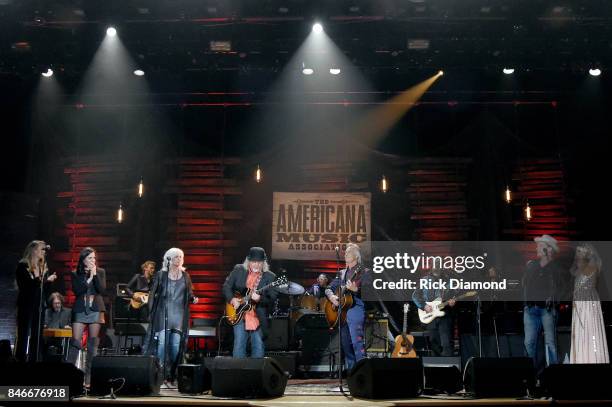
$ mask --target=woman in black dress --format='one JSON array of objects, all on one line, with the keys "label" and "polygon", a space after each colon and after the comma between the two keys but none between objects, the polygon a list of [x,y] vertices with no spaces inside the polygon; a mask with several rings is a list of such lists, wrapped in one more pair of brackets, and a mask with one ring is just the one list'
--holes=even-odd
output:
[{"label": "woman in black dress", "polygon": [[68,359],[71,363],[75,363],[82,347],[81,343],[84,330],[88,327],[87,353],[85,363],[85,385],[88,386],[90,382],[91,363],[99,345],[99,335],[103,316],[97,299],[106,289],[105,271],[96,265],[96,251],[88,246],[81,251],[76,270],[71,273],[72,281],[72,287],[75,297],[74,305],[72,310],[73,332],[73,337],[71,341]]},{"label": "woman in black dress", "polygon": [[55,281],[58,276],[54,273],[49,275],[45,259],[47,247],[45,241],[35,240],[26,245],[23,257],[19,262],[16,271],[16,281],[19,290],[17,304],[17,334],[15,350],[15,356],[18,361],[36,361],[39,350],[39,344],[42,320],[41,315],[44,308],[41,302],[42,298],[46,298],[49,284]]}]

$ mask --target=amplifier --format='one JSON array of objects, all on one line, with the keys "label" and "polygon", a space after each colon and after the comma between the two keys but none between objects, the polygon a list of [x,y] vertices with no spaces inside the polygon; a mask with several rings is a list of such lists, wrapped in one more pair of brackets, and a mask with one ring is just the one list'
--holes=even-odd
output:
[{"label": "amplifier", "polygon": [[389,323],[388,319],[384,318],[378,319],[367,319],[365,325],[365,345],[367,354],[374,353],[385,353],[389,352],[389,343],[388,336],[389,328],[388,330]]}]

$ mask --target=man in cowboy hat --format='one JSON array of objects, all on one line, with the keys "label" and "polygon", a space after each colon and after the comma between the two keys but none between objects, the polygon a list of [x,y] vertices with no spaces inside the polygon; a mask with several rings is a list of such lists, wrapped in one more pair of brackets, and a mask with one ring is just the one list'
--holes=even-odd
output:
[{"label": "man in cowboy hat", "polygon": [[[256,308],[246,313],[242,321],[233,326],[234,339],[233,348],[233,357],[240,358],[246,357],[247,341],[251,341],[251,357],[264,357],[264,339],[267,333],[267,306],[275,301],[277,294],[275,290],[269,289],[259,293],[253,293],[251,297],[252,302],[256,304]],[[260,247],[251,247],[245,261],[241,264],[236,264],[232,271],[224,282],[222,290],[226,301],[236,308],[240,305],[240,300],[233,295],[237,292],[244,296],[248,289],[254,289],[262,287],[273,282],[276,278],[275,274],[270,271],[265,250]]]},{"label": "man in cowboy hat", "polygon": [[555,258],[559,251],[557,240],[548,234],[535,238],[537,259],[528,262],[522,281],[523,285],[524,305],[524,325],[525,335],[524,342],[527,354],[534,360],[534,365],[539,373],[543,370],[543,366],[538,366],[537,350],[538,340],[541,331],[544,330],[545,354],[546,366],[557,363],[556,327],[557,321],[557,311],[556,307],[564,288],[563,271]]}]

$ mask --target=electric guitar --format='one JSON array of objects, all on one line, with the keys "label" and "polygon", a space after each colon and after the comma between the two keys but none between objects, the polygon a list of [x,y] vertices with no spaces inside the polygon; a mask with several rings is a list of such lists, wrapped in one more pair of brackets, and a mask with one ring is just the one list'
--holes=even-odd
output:
[{"label": "electric guitar", "polygon": [[[426,305],[430,305],[432,308],[432,312],[427,312],[423,309],[419,309],[418,313],[420,321],[425,324],[429,324],[430,323],[437,318],[445,315],[445,312],[441,310],[448,304],[450,300],[443,301],[439,298],[435,300],[430,302],[426,302]],[[452,299],[457,301],[464,298],[473,296],[477,295],[477,291],[470,291]]]},{"label": "electric guitar", "polygon": [[[335,306],[327,297],[325,299],[323,308],[328,325],[331,328],[335,328],[340,320],[345,323],[347,311],[353,306],[353,297],[351,292],[346,290],[346,284],[338,286],[336,290],[336,294],[339,300],[339,304],[342,305],[342,312],[340,316],[338,312],[339,306]],[[363,267],[359,267],[352,277],[353,281],[361,272]]]},{"label": "electric guitar", "polygon": [[251,300],[253,294],[255,293],[259,294],[268,289],[286,284],[287,284],[287,276],[282,276],[274,281],[260,288],[254,290],[248,289],[246,295],[244,296],[237,292],[234,294],[234,298],[240,299],[240,304],[237,309],[230,303],[227,303],[225,307],[225,314],[223,318],[229,325],[234,326],[240,322],[248,311],[255,308],[257,306]]},{"label": "electric guitar", "polygon": [[402,333],[396,336],[395,341],[395,345],[394,349],[392,353],[392,358],[416,358],[417,356],[416,352],[414,348],[414,337],[407,334],[407,317],[409,309],[409,303],[405,303],[403,307],[403,326]]}]

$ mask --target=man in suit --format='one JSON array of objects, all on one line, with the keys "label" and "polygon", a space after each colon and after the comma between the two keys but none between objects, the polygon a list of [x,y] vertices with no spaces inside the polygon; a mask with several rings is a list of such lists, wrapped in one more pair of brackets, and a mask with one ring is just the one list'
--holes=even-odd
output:
[{"label": "man in suit", "polygon": [[[277,293],[274,289],[269,289],[259,293],[252,293],[251,300],[256,309],[248,311],[240,322],[233,327],[234,338],[233,349],[233,357],[238,358],[247,357],[247,344],[250,339],[251,346],[251,357],[264,357],[264,338],[267,333],[268,324],[267,315],[267,307],[275,301]],[[236,292],[244,296],[249,288],[253,290],[274,282],[276,275],[270,271],[265,251],[260,247],[252,247],[244,262],[236,265],[223,284],[223,294],[227,302],[237,309],[240,304],[240,299],[233,297]]]}]

